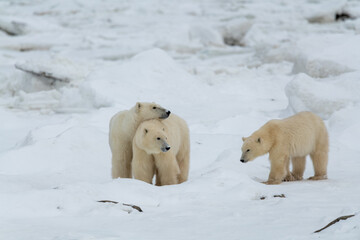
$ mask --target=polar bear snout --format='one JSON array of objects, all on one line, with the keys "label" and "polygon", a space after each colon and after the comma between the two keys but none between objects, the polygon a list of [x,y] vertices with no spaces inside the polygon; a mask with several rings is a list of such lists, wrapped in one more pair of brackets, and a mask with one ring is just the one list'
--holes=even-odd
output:
[{"label": "polar bear snout", "polygon": [[164,109],[164,112],[160,118],[161,119],[165,119],[169,117],[171,113],[171,111],[169,110]]},{"label": "polar bear snout", "polygon": [[246,160],[245,152],[244,154],[243,152],[240,158],[240,162],[245,163],[249,160]]},{"label": "polar bear snout", "polygon": [[161,150],[162,152],[166,152],[170,150],[172,148],[170,146],[166,144],[166,145],[161,148]]},{"label": "polar bear snout", "polygon": [[170,149],[169,145],[168,147],[163,147],[162,146],[161,151],[166,152],[170,150]]}]

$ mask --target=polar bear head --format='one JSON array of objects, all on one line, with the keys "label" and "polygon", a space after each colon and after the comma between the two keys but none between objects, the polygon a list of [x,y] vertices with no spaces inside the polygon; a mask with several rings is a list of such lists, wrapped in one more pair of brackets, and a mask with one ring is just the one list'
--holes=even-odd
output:
[{"label": "polar bear head", "polygon": [[166,130],[165,126],[158,120],[154,119],[152,120],[144,121],[138,128],[135,135],[134,140],[135,144],[144,151],[148,154],[158,154],[162,152],[166,152],[170,150],[170,146],[167,141],[167,137]]},{"label": "polar bear head", "polygon": [[155,103],[141,102],[137,102],[134,108],[135,108],[135,112],[139,117],[140,115],[142,120],[155,119],[164,119],[168,118],[171,112],[168,110]]},{"label": "polar bear head", "polygon": [[264,130],[260,129],[252,134],[250,137],[243,137],[242,154],[240,161],[244,163],[251,161],[258,157],[268,153],[272,145],[272,139],[268,133],[263,131]]}]

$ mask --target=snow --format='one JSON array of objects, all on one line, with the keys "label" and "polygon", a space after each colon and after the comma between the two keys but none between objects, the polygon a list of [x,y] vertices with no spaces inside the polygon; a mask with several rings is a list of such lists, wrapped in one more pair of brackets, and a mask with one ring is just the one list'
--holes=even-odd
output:
[{"label": "snow", "polygon": [[350,74],[344,74],[339,77],[323,79],[314,79],[305,74],[299,74],[292,80],[288,84],[285,89],[286,94],[289,100],[289,106],[294,112],[305,111],[311,111],[317,114],[322,118],[327,119],[332,116],[333,113],[341,109],[358,103],[360,99],[356,90],[360,89],[360,83],[358,79],[358,75],[352,73]]},{"label": "snow", "polygon": [[309,13],[305,15],[306,18],[309,22],[314,23],[325,23],[334,22],[335,20],[335,15],[336,13],[340,13],[345,7],[346,9],[347,2],[346,0],[336,1],[331,1],[333,0],[325,2],[325,1],[313,6],[310,5],[308,9]]},{"label": "snow", "polygon": [[[0,128],[0,239],[13,240],[54,239],[58,240],[83,239],[115,240],[121,239],[360,239],[360,188],[359,184],[360,152],[358,141],[360,134],[360,46],[360,3],[352,0],[334,1],[297,0],[293,1],[219,1],[187,0],[179,2],[158,0],[140,1],[87,1],[29,1],[0,1],[0,114],[2,121]],[[179,185],[158,187],[131,179],[110,179],[111,155],[108,143],[108,123],[116,112],[133,107],[137,101],[155,102],[183,117],[189,124],[191,136],[191,164],[189,180]],[[268,178],[270,164],[265,155],[250,163],[240,164],[242,137],[249,135],[270,119],[286,117],[303,110],[313,111],[324,119],[330,133],[329,180],[288,182],[273,186],[261,184]],[[312,233],[338,217],[356,213],[353,218],[341,221],[319,233]],[[347,12],[353,18],[335,22],[335,14]],[[314,173],[309,159],[304,176],[309,178]],[[142,207],[142,213],[120,203],[133,204]],[[120,204],[102,203],[98,200],[113,200]],[[49,74],[51,78],[39,77],[39,73]],[[285,198],[273,197],[283,194]]]}]

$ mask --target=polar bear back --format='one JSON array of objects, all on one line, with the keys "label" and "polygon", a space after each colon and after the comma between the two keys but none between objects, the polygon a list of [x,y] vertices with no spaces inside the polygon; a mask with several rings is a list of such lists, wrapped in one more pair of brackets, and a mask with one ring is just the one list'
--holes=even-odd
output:
[{"label": "polar bear back", "polygon": [[[268,123],[277,129],[274,133],[278,139],[276,141],[284,145],[289,147],[290,155],[295,157],[300,156],[304,156],[314,151],[317,146],[322,142],[326,145],[325,142],[328,138],[326,127],[322,119],[316,115],[310,112],[301,112],[293,116],[280,120],[272,120]],[[325,148],[324,151],[328,151]]]}]

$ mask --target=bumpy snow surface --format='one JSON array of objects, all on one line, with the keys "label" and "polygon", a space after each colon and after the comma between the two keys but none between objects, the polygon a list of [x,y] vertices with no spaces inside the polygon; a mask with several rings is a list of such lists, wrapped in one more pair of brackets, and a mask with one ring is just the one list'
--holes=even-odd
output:
[{"label": "bumpy snow surface", "polygon": [[[100,240],[135,239],[178,240],[294,239],[298,240],[319,239],[360,239],[360,2],[353,0],[240,1],[230,0],[163,0],[129,1],[105,0],[48,1],[2,0],[0,7],[0,240]],[[110,179],[111,155],[108,143],[108,120],[118,111],[131,108],[138,101],[156,102],[187,120],[191,133],[191,168],[188,182],[178,185],[158,187],[131,179]],[[270,119],[286,117],[303,110],[313,111],[324,119],[330,134],[329,180],[287,182],[277,185],[265,185],[260,183],[267,180],[270,165],[266,155],[246,164],[240,162],[242,136],[248,136]],[[319,233],[312,233],[338,217],[351,214],[356,216],[337,223]],[[308,158],[305,179],[313,175],[312,163]],[[138,205],[143,212],[121,204]],[[100,203],[99,200],[112,200],[120,203]],[[282,194],[286,197],[273,197]]]}]

